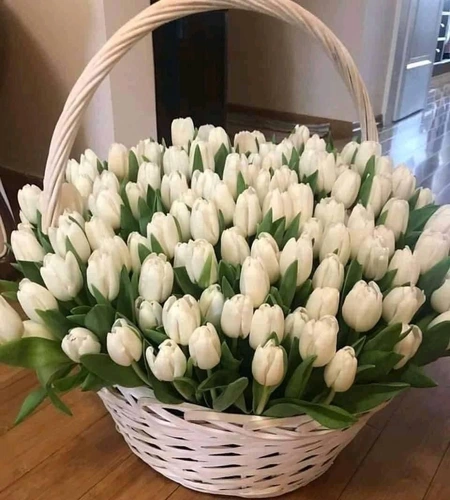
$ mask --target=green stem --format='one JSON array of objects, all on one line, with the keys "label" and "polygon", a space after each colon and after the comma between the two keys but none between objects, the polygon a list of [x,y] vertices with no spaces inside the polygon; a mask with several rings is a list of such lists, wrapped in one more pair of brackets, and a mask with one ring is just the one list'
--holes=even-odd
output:
[{"label": "green stem", "polygon": [[[211,389],[211,394],[213,401],[215,400],[217,396],[217,392],[216,389]],[[213,373],[214,372],[210,369],[207,370],[208,377],[210,377]]]},{"label": "green stem", "polygon": [[86,304],[79,296],[78,296],[74,297],[74,299],[75,303],[79,306],[82,306]]},{"label": "green stem", "polygon": [[138,363],[134,361],[131,366],[139,378],[143,381],[145,385],[151,387],[151,384],[147,376],[141,368]]},{"label": "green stem", "polygon": [[270,395],[270,388],[266,386],[264,386],[260,400],[257,407],[256,412],[257,415],[261,415],[263,412],[268,402]]},{"label": "green stem", "polygon": [[327,405],[331,404],[331,403],[334,398],[336,393],[334,393],[336,392],[332,389],[331,388],[326,398],[323,403],[323,404]]},{"label": "green stem", "polygon": [[238,351],[238,338],[232,338],[231,341],[231,351],[234,357],[237,359]]}]

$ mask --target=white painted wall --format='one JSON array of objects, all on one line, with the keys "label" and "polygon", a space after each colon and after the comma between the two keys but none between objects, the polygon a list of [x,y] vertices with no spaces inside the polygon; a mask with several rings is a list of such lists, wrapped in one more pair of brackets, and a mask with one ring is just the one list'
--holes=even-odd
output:
[{"label": "white painted wall", "polygon": [[[299,29],[262,15],[239,11],[231,11],[229,21],[229,103],[287,112],[352,121],[357,119],[352,102],[345,87],[333,66],[319,45]],[[356,62],[367,85],[376,115],[382,112],[384,92],[397,0],[298,0],[300,4],[316,15],[330,27],[346,46]]]}]

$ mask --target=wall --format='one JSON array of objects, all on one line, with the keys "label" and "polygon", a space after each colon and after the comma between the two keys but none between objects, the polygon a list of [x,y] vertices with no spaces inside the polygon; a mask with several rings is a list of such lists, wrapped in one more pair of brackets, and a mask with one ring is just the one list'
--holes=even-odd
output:
[{"label": "wall", "polygon": [[[229,22],[229,103],[287,112],[352,121],[358,120],[351,100],[345,87],[332,64],[318,44],[299,29],[259,14],[237,11],[231,11]],[[298,2],[317,16],[329,26],[346,46],[356,62],[368,87],[376,115],[382,112],[385,82],[390,51],[397,0],[303,0]]]},{"label": "wall", "polygon": [[[44,0],[3,0],[0,5],[0,164],[28,173],[42,174],[52,133],[68,93],[90,59],[105,42],[110,35],[127,20],[148,5],[147,0],[133,0],[126,2],[119,0]],[[122,60],[109,78],[103,82],[90,104],[73,150],[73,155],[78,156],[88,145],[104,158],[110,144],[115,140],[131,145],[143,137],[154,134],[156,130],[156,120],[154,110],[153,64],[151,39],[147,38],[137,46]],[[131,89],[129,82],[132,71],[136,83]]]}]

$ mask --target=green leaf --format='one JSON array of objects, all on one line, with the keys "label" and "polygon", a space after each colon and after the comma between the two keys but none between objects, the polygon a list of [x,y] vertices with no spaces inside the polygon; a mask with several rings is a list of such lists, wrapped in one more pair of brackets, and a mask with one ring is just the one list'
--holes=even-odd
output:
[{"label": "green leaf", "polygon": [[300,356],[299,349],[299,338],[294,337],[288,350],[287,348],[288,356],[287,367],[285,379],[285,383],[282,385],[286,385],[293,375],[295,371],[302,361]]},{"label": "green leaf", "polygon": [[108,386],[108,383],[95,375],[91,373],[88,373],[85,379],[81,385],[81,391],[84,392],[90,391],[94,392],[98,392],[101,389]]},{"label": "green leaf", "polygon": [[365,336],[363,336],[356,342],[352,346],[355,351],[356,357],[358,358],[361,352],[364,347],[367,337]]},{"label": "green leaf", "polygon": [[133,296],[133,292],[129,275],[127,268],[123,266],[120,277],[120,287],[119,294],[117,300],[117,311],[122,314],[131,321],[134,322],[135,318],[135,308],[134,306],[136,297]]},{"label": "green leaf", "polygon": [[107,334],[111,331],[113,324],[115,320],[115,313],[114,309],[110,306],[99,304],[92,308],[90,312],[86,315],[85,322],[86,328],[93,332],[99,339],[102,345],[106,345],[106,338]]},{"label": "green leaf", "polygon": [[199,299],[203,290],[198,286],[190,281],[190,279],[185,267],[178,267],[174,268],[174,272],[176,280],[183,293],[191,295],[197,299]]},{"label": "green leaf", "polygon": [[262,233],[270,233],[272,226],[273,221],[272,220],[273,214],[272,209],[271,207],[264,217],[262,221],[257,227],[257,236],[258,236]]},{"label": "green leaf", "polygon": [[227,148],[223,143],[215,155],[214,159],[215,163],[215,171],[219,176],[222,180],[223,176],[223,172],[227,156],[228,156],[228,150]]},{"label": "green leaf", "polygon": [[334,143],[332,135],[331,130],[329,130],[326,140],[326,150],[328,153],[332,153],[335,150]]},{"label": "green leaf", "polygon": [[129,165],[128,180],[132,182],[136,182],[137,180],[138,173],[139,169],[139,165],[138,161],[134,152],[130,150],[129,153],[129,159],[128,157]]},{"label": "green leaf", "polygon": [[97,161],[97,168],[98,174],[101,174],[103,172],[104,168],[103,164],[102,163],[98,158]]},{"label": "green leaf", "polygon": [[154,393],[157,400],[165,404],[176,405],[181,404],[185,402],[185,400],[181,398],[178,393],[174,388],[173,385],[167,382],[162,382],[158,380],[150,373],[150,377]]},{"label": "green leaf", "polygon": [[91,308],[90,306],[77,306],[70,310],[72,315],[85,315],[90,312]]},{"label": "green leaf", "polygon": [[59,410],[69,416],[73,416],[71,411],[64,402],[60,399],[56,393],[50,386],[46,388],[48,396],[53,405]]},{"label": "green leaf", "polygon": [[309,297],[311,294],[313,289],[312,284],[312,280],[308,279],[297,289],[293,300],[291,309],[293,310],[301,306],[305,306]]},{"label": "green leaf", "polygon": [[393,269],[389,271],[388,271],[383,278],[379,281],[377,283],[379,287],[381,292],[384,292],[389,289],[392,285],[394,280],[397,273],[397,269]]},{"label": "green leaf", "polygon": [[384,224],[387,218],[388,212],[388,210],[387,210],[382,213],[381,214],[376,221],[376,224],[377,226],[381,225],[385,225]]},{"label": "green leaf", "polygon": [[71,361],[64,353],[61,349],[60,343],[56,341],[34,337],[30,337],[5,344],[0,346],[0,362],[12,366],[18,366],[26,368],[37,369],[46,365],[56,365],[60,364],[71,363]]},{"label": "green leaf", "polygon": [[1,295],[2,296],[6,299],[11,302],[17,302],[18,300],[17,296],[17,292],[13,291],[9,291],[7,292],[2,292]]},{"label": "green leaf", "polygon": [[42,266],[42,264],[33,262],[23,261],[18,261],[21,271],[25,278],[29,279],[31,281],[41,285],[45,286],[42,278],[40,273],[40,269]]},{"label": "green leaf", "polygon": [[211,277],[211,270],[213,262],[213,256],[211,252],[208,256],[201,273],[199,278],[198,279],[198,284],[201,288],[205,289],[210,285]]},{"label": "green leaf", "polygon": [[153,215],[153,211],[143,198],[139,198],[138,202],[139,218],[139,227],[140,233],[146,235],[147,233],[147,225],[151,222]]},{"label": "green leaf", "polygon": [[285,397],[290,398],[294,398],[301,399],[303,395],[307,385],[308,381],[313,369],[313,364],[317,356],[310,356],[303,361],[296,369],[290,379],[285,390]]},{"label": "green leaf", "polygon": [[356,372],[357,374],[365,372],[374,368],[375,368],[375,365],[361,365],[357,367],[357,371]]},{"label": "green leaf", "polygon": [[17,282],[8,281],[4,280],[0,280],[0,292],[17,292],[19,289],[19,283]]},{"label": "green leaf", "polygon": [[286,219],[287,218],[283,217],[273,223],[271,231],[273,237],[277,243],[278,247],[281,248],[283,240],[283,238],[285,230]]},{"label": "green leaf", "polygon": [[200,384],[198,388],[198,392],[202,392],[218,388],[222,388],[227,386],[239,378],[239,376],[236,372],[228,370],[218,370],[211,375],[207,378]]},{"label": "green leaf", "polygon": [[230,284],[235,282],[236,276],[236,275],[234,266],[230,264],[223,260],[222,259],[219,263],[218,270],[218,282],[221,283],[222,279],[225,277],[228,281]]},{"label": "green leaf", "polygon": [[21,407],[14,423],[14,425],[17,425],[23,421],[44,401],[47,396],[47,392],[45,388],[39,388],[36,390],[31,392],[25,399]]},{"label": "green leaf", "polygon": [[408,363],[402,371],[400,377],[400,381],[408,384],[412,387],[417,388],[432,388],[439,385],[424,373],[422,368],[412,363]]},{"label": "green leaf", "polygon": [[[147,186],[146,201],[149,208],[150,206],[151,210],[153,206],[154,208],[156,194],[155,190],[149,185]],[[146,234],[146,231],[143,233]]]},{"label": "green leaf", "polygon": [[408,223],[407,234],[416,231],[422,231],[428,221],[431,217],[440,207],[436,205],[431,204],[415,210],[411,210]]},{"label": "green leaf", "polygon": [[53,382],[54,388],[59,392],[66,392],[70,391],[74,389],[82,384],[86,377],[86,372],[82,369],[76,373],[59,379]]},{"label": "green leaf", "polygon": [[425,296],[429,299],[434,291],[438,289],[445,281],[445,277],[450,268],[450,257],[447,257],[439,262],[428,271],[424,274],[420,276],[417,286],[418,288],[422,289],[425,294]]},{"label": "green leaf", "polygon": [[283,310],[284,314],[286,314],[289,312],[289,308],[284,305],[283,300],[278,289],[277,288],[272,286],[270,290],[270,292],[267,298],[267,303],[269,303],[272,305],[276,305],[280,306]]},{"label": "green leaf", "polygon": [[418,199],[419,198],[421,189],[419,188],[418,190],[417,188],[413,195],[409,200],[408,202],[409,204],[410,212],[412,212],[414,210],[417,203]]},{"label": "green leaf", "polygon": [[291,157],[289,163],[289,168],[297,173],[298,176],[299,172],[299,164],[300,156],[296,148],[294,147],[292,151]]},{"label": "green leaf", "polygon": [[106,381],[111,385],[117,385],[130,388],[139,387],[144,384],[136,374],[132,367],[125,367],[115,364],[107,354],[89,354],[81,357],[81,364],[87,368],[92,373],[101,379]]},{"label": "green leaf", "polygon": [[307,184],[309,184],[314,194],[316,192],[318,177],[318,170],[315,171],[315,172],[310,175],[311,176],[306,177],[305,182]]},{"label": "green leaf", "polygon": [[59,311],[55,310],[51,310],[43,311],[37,310],[36,312],[42,319],[47,327],[51,332],[55,338],[62,340],[69,330],[73,328],[73,324]]},{"label": "green leaf", "polygon": [[85,319],[86,315],[84,314],[79,314],[77,315],[71,315],[67,316],[67,320],[68,320],[76,325],[81,327],[85,327]]},{"label": "green leaf", "polygon": [[192,174],[197,170],[201,171],[202,172],[204,171],[204,167],[201,152],[199,145],[197,145],[195,149],[194,156]]},{"label": "green leaf", "polygon": [[383,351],[391,351],[394,347],[400,340],[402,332],[402,324],[397,323],[388,326],[378,333],[373,337],[367,341],[364,347],[363,352],[374,350]]},{"label": "green leaf", "polygon": [[139,244],[138,247],[138,251],[139,259],[141,263],[142,264],[148,256],[149,255],[151,254],[151,250],[143,244]]},{"label": "green leaf", "polygon": [[298,261],[294,260],[289,266],[286,271],[281,280],[281,283],[279,288],[279,292],[283,303],[286,307],[290,308],[296,291],[296,287],[298,267]]},{"label": "green leaf", "polygon": [[122,238],[126,241],[130,233],[139,231],[139,224],[133,216],[131,211],[125,204],[121,205],[120,219],[121,234]]},{"label": "green leaf", "polygon": [[247,387],[249,382],[246,377],[241,377],[233,382],[227,386],[223,392],[218,397],[214,399],[213,404],[214,410],[222,412],[229,408],[232,404],[233,405],[244,392]]},{"label": "green leaf", "polygon": [[51,386],[55,381],[65,377],[71,372],[74,366],[73,362],[69,361],[68,363],[51,364],[36,368],[36,374],[39,381],[42,386]]},{"label": "green leaf", "polygon": [[159,330],[149,329],[145,329],[147,330],[142,330],[142,332],[145,338],[149,341],[154,344],[159,345],[163,342],[168,339],[168,336],[163,332],[157,331]]},{"label": "green leaf", "polygon": [[446,322],[439,323],[431,328],[423,331],[423,337],[422,342],[416,354],[412,359],[413,363],[419,366],[422,366],[430,363],[444,356],[450,343],[450,321],[444,321]]},{"label": "green leaf", "polygon": [[403,357],[403,356],[392,351],[390,352],[375,350],[363,351],[359,359],[359,363],[362,365],[374,365],[375,367],[358,375],[357,379],[358,383],[363,382],[374,382],[386,376]]},{"label": "green leaf", "polygon": [[422,231],[414,231],[406,235],[404,240],[405,246],[408,246],[413,251],[418,240],[422,233]]},{"label": "green leaf", "polygon": [[187,377],[179,377],[174,380],[173,384],[176,390],[180,393],[182,397],[188,401],[194,402],[196,401],[195,396],[198,387],[198,383],[192,379]]},{"label": "green leaf", "polygon": [[284,247],[288,241],[292,238],[293,238],[297,239],[299,234],[299,227],[300,217],[301,213],[298,213],[289,225],[284,234],[282,243],[282,247]]},{"label": "green leaf", "polygon": [[373,175],[369,175],[362,183],[358,197],[358,201],[366,208],[369,200],[373,182],[374,177]]},{"label": "green leaf", "polygon": [[223,369],[227,371],[237,371],[241,365],[241,361],[237,360],[233,355],[226,341],[222,341],[221,357],[220,364]]},{"label": "green leaf", "polygon": [[341,307],[345,299],[345,298],[357,282],[361,280],[363,273],[363,269],[356,259],[352,260],[347,269],[343,286],[341,296]]},{"label": "green leaf", "polygon": [[226,277],[223,277],[222,280],[221,284],[222,292],[224,295],[225,299],[228,299],[236,295],[234,290],[230,283],[229,282]]},{"label": "green leaf", "polygon": [[373,177],[375,174],[375,167],[376,159],[375,155],[374,155],[369,158],[369,159],[366,164],[366,166],[362,176],[362,182],[364,182],[369,176]]},{"label": "green leaf", "polygon": [[247,185],[246,185],[242,172],[239,171],[237,178],[237,195],[238,197],[241,193],[247,189]]},{"label": "green leaf", "polygon": [[354,385],[346,392],[336,394],[333,403],[353,414],[359,414],[369,411],[383,403],[390,400],[402,392],[410,386],[404,383],[374,383],[376,384]]}]

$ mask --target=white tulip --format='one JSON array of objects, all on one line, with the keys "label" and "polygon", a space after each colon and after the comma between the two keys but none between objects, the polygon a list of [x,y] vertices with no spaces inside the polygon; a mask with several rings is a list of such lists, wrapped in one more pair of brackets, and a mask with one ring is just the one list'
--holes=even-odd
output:
[{"label": "white tulip", "polygon": [[299,307],[287,316],[285,320],[285,329],[284,336],[292,340],[295,338],[300,338],[303,330],[307,322],[311,319],[308,314],[305,308]]},{"label": "white tulip", "polygon": [[173,268],[164,255],[152,253],[145,260],[142,265],[139,281],[139,295],[143,297],[146,300],[150,301],[154,300],[160,303],[162,303],[168,298],[172,291],[174,278]]},{"label": "white tulip", "polygon": [[343,223],[336,223],[334,224],[330,224],[325,230],[323,236],[319,255],[320,261],[324,260],[328,254],[333,253],[337,254],[342,264],[345,266],[349,260],[351,251],[350,236],[348,229]]},{"label": "white tulip", "polygon": [[283,155],[285,159],[284,164],[285,166],[286,164],[286,160],[288,164],[290,162],[294,146],[293,142],[289,139],[285,138],[280,143],[275,146],[275,151],[280,155],[282,159],[282,164],[283,162]]},{"label": "white tulip", "polygon": [[158,242],[164,253],[169,259],[173,259],[176,244],[180,241],[180,237],[175,219],[172,214],[164,214],[160,212],[154,213],[151,221],[147,226],[147,237],[151,245],[152,251],[157,251],[154,247],[154,239]]},{"label": "white tulip", "polygon": [[351,257],[354,259],[357,255],[362,242],[372,234],[375,227],[374,215],[371,208],[365,208],[362,204],[357,204],[352,211],[347,222],[347,225],[350,236],[351,246]]},{"label": "white tulip", "polygon": [[229,226],[233,221],[234,214],[236,209],[236,205],[234,200],[227,186],[224,181],[220,181],[216,187],[213,195],[212,200],[215,204],[218,211],[222,213],[225,225]]},{"label": "white tulip", "polygon": [[305,144],[305,150],[310,150],[310,149],[318,151],[325,151],[326,149],[326,144],[325,140],[320,138],[317,134],[315,134],[307,140]]},{"label": "white tulip", "polygon": [[324,375],[324,379],[327,387],[338,393],[341,392],[346,392],[353,385],[356,375],[358,363],[354,349],[350,345],[338,350],[330,362],[325,368]]},{"label": "white tulip", "polygon": [[167,335],[178,344],[186,346],[189,344],[189,340],[195,329],[201,325],[201,314],[199,305],[195,298],[189,295],[186,295],[179,299],[174,296],[169,297],[163,306],[162,319],[164,328]]},{"label": "white tulip", "polygon": [[233,224],[242,231],[244,236],[253,236],[257,232],[257,225],[262,221],[262,213],[257,194],[253,187],[249,187],[240,194],[236,203],[236,207],[233,219]]},{"label": "white tulip", "polygon": [[211,170],[207,170],[203,171],[196,170],[192,175],[191,184],[191,188],[194,192],[197,198],[204,198],[208,200],[212,199],[217,186],[221,181],[220,176]]},{"label": "white tulip", "polygon": [[195,139],[191,146],[189,158],[189,168],[191,176],[193,175],[195,167],[196,158],[201,158],[201,163],[202,171],[210,170],[213,171],[215,170],[215,162],[213,153],[210,147],[208,142]]},{"label": "white tulip", "polygon": [[281,168],[275,171],[270,182],[269,187],[269,191],[278,188],[282,192],[287,190],[290,185],[294,184],[298,184],[298,177],[295,171],[291,170],[288,166],[282,166]]},{"label": "white tulip", "polygon": [[284,313],[279,305],[271,306],[268,304],[263,304],[254,312],[251,324],[249,339],[250,346],[255,349],[260,345],[264,345],[272,334],[276,334],[280,343],[283,339],[284,333]]},{"label": "white tulip", "polygon": [[116,192],[109,190],[103,189],[96,195],[91,195],[89,199],[89,207],[93,215],[98,217],[114,229],[119,229],[121,221],[121,207],[123,203],[121,196]]},{"label": "white tulip", "polygon": [[113,260],[114,265],[119,272],[119,274],[124,266],[128,273],[132,267],[131,262],[131,258],[129,250],[126,243],[124,241],[120,236],[115,236],[108,240],[104,240],[101,245],[99,250],[104,253],[111,255]]},{"label": "white tulip", "polygon": [[122,366],[130,366],[135,362],[139,361],[142,355],[142,340],[138,331],[123,319],[118,319],[114,324],[111,331],[107,335],[106,341],[108,354],[115,363]]},{"label": "white tulip", "polygon": [[434,310],[439,313],[443,313],[450,310],[450,276],[447,274],[446,278],[443,284],[431,294],[431,305]]},{"label": "white tulip", "polygon": [[396,250],[389,264],[388,271],[397,270],[397,272],[392,282],[392,286],[396,287],[409,284],[412,285],[416,285],[420,274],[420,265],[417,259],[411,251],[409,247],[406,246],[405,248]]},{"label": "white tulip", "polygon": [[296,148],[299,149],[302,145],[306,143],[310,137],[310,132],[307,126],[301,125],[302,126],[296,125],[294,131],[290,136],[289,138]]},{"label": "white tulip", "polygon": [[306,323],[300,336],[299,343],[299,348],[300,354],[303,360],[312,356],[316,356],[313,367],[322,367],[328,364],[336,353],[337,337],[339,329],[338,323],[335,317],[331,316],[325,316],[318,320],[312,319]]},{"label": "white tulip", "polygon": [[219,336],[213,324],[208,323],[204,326],[201,326],[195,329],[189,340],[189,351],[193,364],[204,370],[210,370],[220,363],[221,353],[221,344]]},{"label": "white tulip", "polygon": [[31,320],[27,320],[23,322],[23,331],[22,338],[41,338],[51,340],[55,340],[55,338],[51,331],[44,325]]},{"label": "white tulip", "polygon": [[446,234],[450,239],[450,205],[443,205],[432,215],[428,221],[425,226],[425,230],[429,229],[435,231],[440,232]]},{"label": "white tulip", "polygon": [[297,240],[293,237],[287,242],[280,255],[280,272],[283,277],[290,265],[295,261],[297,261],[297,275],[296,286],[299,287],[308,279],[312,271],[313,259],[313,252],[311,239],[302,237]]},{"label": "white tulip", "polygon": [[145,194],[140,184],[132,182],[128,182],[125,187],[126,195],[130,205],[130,208],[134,218],[139,219],[140,215],[139,204],[139,199],[145,199]]},{"label": "white tulip", "polygon": [[333,186],[336,180],[336,163],[335,158],[333,153],[329,153],[329,154],[325,156],[323,160],[319,162],[318,169],[317,186],[318,192],[324,192],[328,194],[332,191]]},{"label": "white tulip", "polygon": [[[259,153],[251,153],[248,158],[248,163],[253,165],[258,168],[258,174],[260,170],[261,172],[262,166],[263,158],[261,154]],[[260,146],[260,150],[261,152],[261,148]],[[267,144],[266,142],[265,146]]]},{"label": "white tulip", "polygon": [[408,225],[409,217],[409,205],[407,201],[396,198],[390,198],[381,211],[381,215],[386,214],[384,222],[384,225],[393,231],[396,239],[397,241],[401,234],[405,234]]},{"label": "white tulip", "polygon": [[271,175],[269,170],[260,170],[256,178],[253,186],[258,196],[259,202],[261,206],[262,206],[267,195],[269,191],[269,187],[271,182]]},{"label": "white tulip", "polygon": [[201,140],[203,141],[207,141],[209,140],[209,136],[212,130],[214,130],[214,125],[210,124],[204,124],[198,128],[197,136],[196,137]]},{"label": "white tulip", "polygon": [[246,131],[243,131],[236,134],[234,138],[234,148],[239,150],[239,153],[248,153],[246,152],[254,153],[258,153],[258,143],[259,139],[254,135],[250,132]]},{"label": "white tulip", "polygon": [[361,178],[356,171],[348,169],[341,174],[337,179],[334,184],[331,191],[331,196],[339,202],[343,204],[346,209],[350,208],[356,200],[361,186]]},{"label": "white tulip", "polygon": [[[428,326],[428,329],[430,329],[439,324],[443,322],[449,322],[450,320],[450,311],[446,311],[438,316],[433,320],[432,320]],[[449,344],[448,349],[450,349],[450,345]]]},{"label": "white tulip", "polygon": [[311,319],[319,319],[325,316],[336,316],[339,306],[339,302],[340,292],[335,288],[326,287],[322,288],[317,288],[313,290],[307,301],[305,308],[308,314]]},{"label": "white tulip", "polygon": [[450,239],[447,235],[427,228],[421,235],[418,240],[415,247],[414,254],[420,265],[420,269],[421,275],[425,273],[444,258],[448,256],[450,245]]},{"label": "white tulip", "polygon": [[180,147],[187,149],[189,142],[194,140],[195,130],[194,124],[192,118],[188,117],[186,118],[178,118],[173,120],[171,126],[171,131],[172,145]]},{"label": "white tulip", "polygon": [[173,172],[168,175],[164,175],[161,182],[161,197],[165,207],[169,209],[174,201],[180,199],[183,194],[189,189],[188,183],[185,175],[179,172]]},{"label": "white tulip", "polygon": [[243,263],[240,278],[240,289],[241,293],[248,296],[252,299],[254,307],[258,307],[265,301],[270,289],[270,281],[269,276],[262,262],[258,259],[247,257]]},{"label": "white tulip", "polygon": [[324,229],[321,221],[315,218],[309,218],[304,224],[301,233],[301,238],[308,238],[311,242],[313,246],[313,250],[314,258],[318,258],[322,242]]},{"label": "white tulip", "polygon": [[287,225],[292,221],[293,217],[293,204],[290,196],[288,192],[282,192],[277,188],[269,192],[263,202],[263,208],[262,212],[264,216],[272,209],[272,222],[284,217]]},{"label": "white tulip", "polygon": [[322,221],[322,222],[326,230],[328,225],[338,223],[344,223],[346,214],[344,204],[339,202],[333,198],[322,198],[318,204],[316,204],[314,212],[314,217]]},{"label": "white tulip", "polygon": [[406,331],[411,330],[409,334],[394,346],[394,352],[403,356],[403,358],[394,366],[394,370],[397,370],[403,367],[407,364],[409,360],[413,358],[417,352],[422,342],[422,332],[418,326],[414,325],[402,324],[402,334],[408,332]]},{"label": "white tulip", "polygon": [[199,300],[199,305],[202,316],[205,322],[212,323],[215,327],[219,327],[225,300],[224,296],[219,285],[213,284],[204,290]]},{"label": "white tulip", "polygon": [[183,193],[177,201],[180,201],[184,203],[185,203],[191,210],[194,203],[197,198],[194,192],[190,189],[189,189]]},{"label": "white tulip", "polygon": [[271,171],[269,170],[275,171],[281,168],[283,162],[282,153],[276,150],[276,146],[271,143],[266,143],[260,147],[260,154],[262,158],[261,168],[264,170]]},{"label": "white tulip", "polygon": [[187,243],[180,243],[175,247],[174,267],[185,267],[191,281],[197,284],[204,289],[217,282],[218,274],[218,262],[212,245],[204,239],[195,240],[191,240]]},{"label": "white tulip", "polygon": [[181,200],[177,200],[172,203],[170,210],[170,213],[176,220],[181,231],[181,237],[182,241],[188,241],[191,237],[190,224],[191,216],[191,212],[187,204]]},{"label": "white tulip", "polygon": [[44,287],[27,279],[23,279],[19,284],[19,289],[17,294],[18,300],[27,317],[36,322],[42,324],[45,322],[43,320],[36,311],[58,310],[58,304],[54,296]]},{"label": "white tulip", "polygon": [[36,225],[38,221],[38,212],[41,211],[42,195],[42,191],[38,186],[26,184],[23,188],[19,190],[17,195],[18,199],[19,206],[21,211],[25,217],[31,224]]},{"label": "white tulip", "polygon": [[110,253],[105,252],[98,249],[93,252],[89,259],[86,274],[88,288],[91,294],[95,297],[94,288],[105,298],[109,301],[113,300],[118,296],[120,283],[120,269],[117,267],[113,257]]},{"label": "white tulip", "polygon": [[230,141],[228,136],[225,130],[221,127],[214,127],[210,132],[207,139],[203,140],[208,140],[209,144],[209,148],[214,157],[218,152],[223,144],[229,153],[230,145]]},{"label": "white tulip", "polygon": [[159,345],[157,354],[155,355],[156,349],[151,346],[148,347],[145,354],[149,368],[155,377],[159,380],[165,382],[173,382],[176,378],[183,377],[186,371],[187,365],[186,356],[174,340],[167,339]]},{"label": "white tulip", "polygon": [[44,257],[43,266],[40,271],[45,284],[48,289],[56,299],[63,301],[68,301],[76,297],[81,290],[83,283],[83,277],[77,260],[72,252],[68,252],[64,258],[54,254],[48,254]]},{"label": "white tulip", "polygon": [[115,235],[113,228],[108,224],[104,220],[97,216],[93,216],[90,221],[86,222],[84,227],[85,231],[90,247],[94,250],[99,249],[103,241],[114,237]]},{"label": "white tulip", "polygon": [[300,158],[299,165],[299,172],[302,179],[310,176],[319,169],[320,162],[326,161],[328,155],[324,150],[306,149],[303,153]]},{"label": "white tulip", "polygon": [[77,190],[83,201],[84,210],[88,207],[88,203],[89,197],[92,193],[94,184],[90,178],[86,176],[80,175],[74,179],[73,185]]},{"label": "white tulip", "polygon": [[237,197],[237,181],[239,173],[248,165],[248,160],[244,154],[231,153],[233,154],[228,155],[225,162],[223,174],[223,180],[227,185],[234,199],[238,198]]},{"label": "white tulip", "polygon": [[247,240],[243,235],[241,231],[238,227],[233,227],[222,232],[221,239],[221,258],[225,261],[236,266],[238,265],[242,265],[244,261],[250,254],[250,249]]},{"label": "white tulip", "polygon": [[311,187],[307,184],[294,184],[290,185],[287,191],[291,201],[292,207],[292,218],[293,218],[300,213],[299,227],[301,230],[311,218],[313,214],[314,206],[314,195]]},{"label": "white tulip", "polygon": [[351,164],[356,152],[357,152],[359,148],[359,144],[355,141],[351,141],[345,145],[340,154],[341,156],[342,162],[347,165]]},{"label": "white tulip", "polygon": [[75,185],[78,178],[80,177],[89,179],[92,183],[98,177],[97,160],[96,154],[89,150],[91,152],[86,155],[82,154],[79,162],[73,159],[70,159],[67,164],[66,171],[66,181]]},{"label": "white tulip", "polygon": [[270,340],[264,345],[259,345],[256,349],[252,363],[252,373],[254,378],[261,386],[268,387],[273,387],[279,385],[282,381],[285,375],[285,354],[283,349],[281,346],[277,346],[274,340]]},{"label": "white tulip", "polygon": [[416,313],[424,303],[426,299],[425,295],[422,290],[414,286],[404,286],[395,288],[387,294],[383,301],[383,309],[382,311],[383,319],[390,324],[399,323],[410,323]]},{"label": "white tulip", "polygon": [[377,284],[374,281],[367,283],[361,280],[356,283],[346,297],[342,309],[342,313],[344,320],[348,326],[357,332],[366,332],[372,329],[379,321],[382,313],[382,306],[383,296]]},{"label": "white tulip", "polygon": [[155,163],[145,162],[140,165],[138,173],[137,181],[143,192],[145,196],[147,192],[149,186],[154,190],[160,189],[161,185],[161,171],[159,165]]},{"label": "white tulip", "polygon": [[416,179],[410,169],[406,165],[402,164],[393,170],[392,177],[392,192],[394,197],[399,198],[405,200],[409,200],[413,194],[415,190],[416,186]]},{"label": "white tulip", "polygon": [[18,340],[22,337],[23,331],[23,326],[22,321],[19,315],[8,303],[0,294],[0,315],[1,319],[0,326],[0,345],[6,344],[6,343]]},{"label": "white tulip", "polygon": [[108,159],[108,170],[112,172],[116,175],[119,180],[123,180],[128,176],[129,170],[129,153],[126,147],[122,144],[115,143],[109,148]]},{"label": "white tulip", "polygon": [[191,235],[195,240],[203,239],[214,245],[219,241],[220,233],[219,217],[214,202],[199,198],[195,201],[191,211],[190,228]]},{"label": "white tulip", "polygon": [[389,258],[391,258],[395,251],[395,236],[393,231],[384,225],[377,225],[373,231],[372,236],[380,239],[384,247],[388,248],[389,252]]},{"label": "white tulip", "polygon": [[250,332],[253,315],[253,301],[249,296],[238,294],[225,301],[221,318],[221,329],[226,336],[232,338],[247,338]]},{"label": "white tulip", "polygon": [[357,260],[363,269],[363,274],[366,279],[380,280],[387,272],[389,261],[389,249],[384,246],[384,242],[380,237],[372,236],[368,236],[361,244],[357,256]]},{"label": "white tulip", "polygon": [[131,261],[131,267],[134,272],[139,272],[141,268],[141,261],[139,253],[139,249],[141,245],[151,251],[151,246],[147,238],[146,238],[137,232],[133,232],[128,236],[127,243],[129,253],[129,257]]},{"label": "white tulip", "polygon": [[101,350],[101,345],[96,335],[89,330],[85,328],[78,327],[71,330],[63,339],[61,343],[61,347],[64,353],[75,363],[80,363],[80,358],[85,355],[92,354],[99,354]]},{"label": "white tulip", "polygon": [[385,175],[380,174],[376,174],[373,178],[373,180],[367,206],[371,208],[375,216],[378,216],[382,208],[390,197],[392,190],[392,185],[391,178]]},{"label": "white tulip", "polygon": [[435,198],[433,192],[428,188],[419,188],[419,193],[414,209],[419,209],[431,204],[434,203]]},{"label": "white tulip", "polygon": [[65,257],[67,253],[67,243],[69,241],[82,261],[86,263],[91,253],[90,244],[83,229],[85,224],[84,218],[78,213],[75,212],[71,213],[65,213],[58,218],[58,227],[52,227],[48,229],[48,235],[54,251],[61,257]]},{"label": "white tulip", "polygon": [[170,146],[165,152],[163,158],[163,166],[164,174],[167,175],[177,172],[183,175],[188,179],[190,179],[189,157],[186,151],[176,146]]},{"label": "white tulip", "polygon": [[144,331],[149,330],[155,329],[162,326],[162,308],[161,304],[154,300],[148,301],[142,298],[143,297],[138,297],[135,304],[136,308],[136,314],[138,322],[139,328]]},{"label": "white tulip", "polygon": [[343,285],[345,273],[344,268],[337,255],[333,253],[326,256],[319,265],[314,273],[312,280],[313,288],[334,288],[340,291]]},{"label": "white tulip", "polygon": [[254,258],[258,258],[263,264],[269,276],[270,282],[272,285],[279,279],[280,275],[279,257],[280,253],[278,246],[274,238],[268,233],[262,233],[253,242],[251,250],[251,256]]},{"label": "white tulip", "polygon": [[106,189],[118,193],[120,186],[119,181],[117,177],[112,171],[104,170],[101,174],[95,178],[92,189],[92,195],[97,196],[99,192]]},{"label": "white tulip", "polygon": [[361,176],[366,168],[367,163],[372,156],[376,157],[381,156],[381,146],[378,142],[372,141],[363,141],[359,147],[355,159],[355,164]]},{"label": "white tulip", "polygon": [[388,156],[381,156],[377,158],[376,157],[375,168],[375,173],[377,174],[381,174],[387,176],[391,176],[393,171],[393,164],[392,159]]},{"label": "white tulip", "polygon": [[16,230],[11,233],[11,245],[14,256],[17,261],[21,261],[42,262],[45,255],[45,251],[38,241],[35,235],[31,229],[27,228],[26,229]]},{"label": "white tulip", "polygon": [[161,166],[162,160],[163,146],[154,141],[150,139],[140,140],[135,149],[135,152],[141,167],[143,163],[150,162],[159,166]]}]

